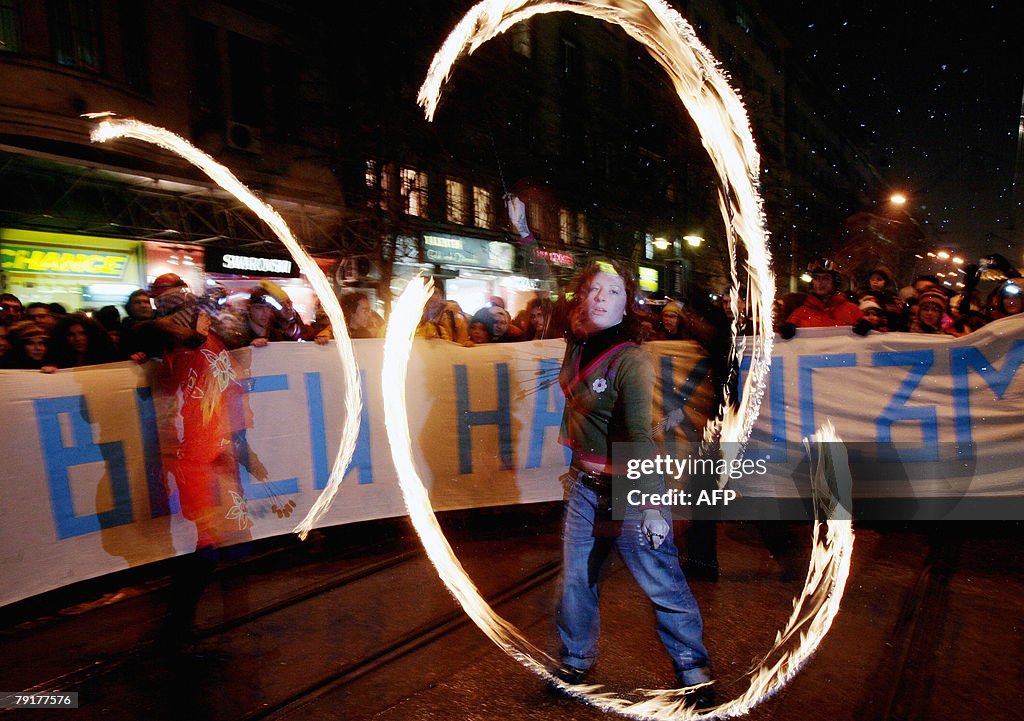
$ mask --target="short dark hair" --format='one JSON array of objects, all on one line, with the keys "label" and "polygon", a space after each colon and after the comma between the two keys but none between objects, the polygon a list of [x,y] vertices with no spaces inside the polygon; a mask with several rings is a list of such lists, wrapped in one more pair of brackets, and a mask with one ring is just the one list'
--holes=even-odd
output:
[{"label": "short dark hair", "polygon": [[368,296],[364,293],[357,291],[353,291],[340,297],[340,304],[347,324],[358,308],[359,303],[364,300],[369,301]]}]

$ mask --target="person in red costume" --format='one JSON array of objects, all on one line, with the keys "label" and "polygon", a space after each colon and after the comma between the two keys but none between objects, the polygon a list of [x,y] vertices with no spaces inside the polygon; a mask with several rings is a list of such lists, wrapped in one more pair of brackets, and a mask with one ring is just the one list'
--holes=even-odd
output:
[{"label": "person in red costume", "polygon": [[157,317],[145,331],[151,346],[158,345],[163,361],[157,372],[161,446],[163,469],[168,488],[172,481],[178,491],[182,515],[195,524],[197,535],[195,553],[182,559],[181,566],[172,583],[170,609],[160,637],[177,646],[187,642],[192,631],[196,607],[218,561],[221,548],[251,540],[251,523],[238,479],[237,464],[240,460],[254,476],[264,481],[268,473],[243,444],[246,419],[244,390],[222,334],[218,332],[219,302],[215,296],[196,297],[177,275],[167,274],[155,280],[150,292],[157,305]]},{"label": "person in red costume", "polygon": [[859,333],[866,333],[870,328],[861,323],[863,315],[857,304],[850,301],[840,290],[841,275],[828,261],[812,264],[808,271],[812,275],[811,292],[802,304],[791,313],[780,330],[780,335],[787,339],[794,335],[797,328],[820,327],[854,326]]}]

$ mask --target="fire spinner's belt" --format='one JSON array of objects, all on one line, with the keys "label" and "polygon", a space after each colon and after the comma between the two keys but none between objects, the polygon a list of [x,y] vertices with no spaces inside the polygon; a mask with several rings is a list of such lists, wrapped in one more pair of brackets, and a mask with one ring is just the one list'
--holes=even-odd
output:
[{"label": "fire spinner's belt", "polygon": [[571,479],[577,480],[585,486],[599,492],[607,493],[611,492],[613,476],[609,474],[586,470],[575,465],[571,465],[569,471]]}]

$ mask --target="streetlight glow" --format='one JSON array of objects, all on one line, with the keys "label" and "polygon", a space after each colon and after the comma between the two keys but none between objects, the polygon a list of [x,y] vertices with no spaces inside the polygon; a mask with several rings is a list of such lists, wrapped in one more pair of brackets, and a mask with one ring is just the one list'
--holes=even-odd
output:
[{"label": "streetlight glow", "polygon": [[906,196],[900,193],[894,193],[890,198],[890,202],[896,205],[904,205],[907,201]]},{"label": "streetlight glow", "polygon": [[653,242],[653,244],[657,249],[662,250],[666,250],[669,246],[669,241],[662,237],[657,237]]},{"label": "streetlight glow", "polygon": [[702,244],[704,239],[702,237],[695,235],[687,235],[683,237],[691,247],[698,247]]},{"label": "streetlight glow", "polygon": [[947,253],[949,252],[943,250],[937,253],[937,257],[942,260],[946,260],[950,258],[950,253]]},{"label": "streetlight glow", "polygon": [[800,280],[806,283],[810,283],[812,280],[812,276],[808,273],[805,272],[800,276]]}]

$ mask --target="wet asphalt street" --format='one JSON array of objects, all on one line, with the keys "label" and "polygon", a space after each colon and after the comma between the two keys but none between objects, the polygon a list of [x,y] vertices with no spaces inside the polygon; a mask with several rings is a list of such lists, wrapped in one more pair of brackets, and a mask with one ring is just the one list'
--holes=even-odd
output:
[{"label": "wet asphalt street", "polygon": [[[199,603],[196,638],[157,639],[167,607],[168,584],[177,567],[170,562],[86,584],[6,609],[0,634],[0,690],[78,691],[79,709],[0,712],[2,716],[65,719],[337,719],[395,721],[430,719],[597,719],[611,716],[547,691],[543,682],[506,656],[478,631],[444,589],[404,519],[324,530],[304,545],[289,539],[258,543],[222,561]],[[947,523],[857,526],[850,580],[836,622],[813,657],[787,687],[749,712],[750,719],[1015,719],[1024,680],[1024,584],[1021,525]],[[790,613],[808,563],[811,527],[791,524],[767,534],[753,523],[721,524],[717,542],[722,575],[716,581],[690,578],[705,618],[705,640],[715,662],[719,700],[731,699],[747,688],[750,671],[768,650]],[[451,513],[443,521],[460,559],[486,599],[540,648],[556,651],[553,609],[559,569],[558,506]],[[671,686],[672,671],[656,634],[651,608],[618,559],[612,558],[603,584],[601,654],[592,679],[616,691]]]}]

